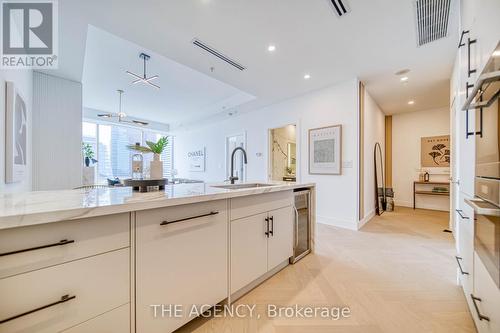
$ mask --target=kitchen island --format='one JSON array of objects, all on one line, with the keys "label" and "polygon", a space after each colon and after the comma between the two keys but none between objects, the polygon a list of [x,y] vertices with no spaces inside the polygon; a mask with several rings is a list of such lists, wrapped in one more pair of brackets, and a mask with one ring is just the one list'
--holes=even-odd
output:
[{"label": "kitchen island", "polygon": [[230,303],[288,265],[293,251],[295,217],[293,208],[294,190],[307,188],[312,191],[312,221],[314,226],[314,184],[300,184],[288,183],[251,185],[244,188],[202,183],[169,185],[164,191],[144,193],[133,192],[130,188],[120,188],[0,194],[0,292],[3,300],[0,304],[0,332],[170,332],[183,325],[211,306],[223,302]]}]

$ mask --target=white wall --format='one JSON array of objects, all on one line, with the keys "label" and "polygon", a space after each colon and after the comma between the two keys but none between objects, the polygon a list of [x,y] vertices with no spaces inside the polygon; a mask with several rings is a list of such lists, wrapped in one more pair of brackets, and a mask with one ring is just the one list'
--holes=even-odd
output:
[{"label": "white wall", "polygon": [[[440,108],[442,109],[420,111],[393,115],[392,124],[393,128],[392,132],[393,179],[393,185],[395,193],[395,204],[399,206],[413,207],[413,181],[418,179],[420,164],[420,155],[421,137],[448,135],[450,134],[450,112],[448,108]],[[449,211],[449,198],[438,196],[427,196],[419,195],[416,200],[418,209],[419,208]],[[431,180],[442,181],[448,181],[449,174],[442,174],[450,168],[425,168],[431,170]],[[440,173],[442,175],[434,175],[433,172]]]},{"label": "white wall", "polygon": [[70,189],[82,185],[82,156],[81,152],[82,132],[82,88],[80,83],[44,74],[39,72],[34,72],[33,91],[33,186],[33,190],[49,190]]},{"label": "white wall", "polygon": [[[375,213],[375,202],[376,204],[375,193],[374,148],[376,142],[380,143],[382,150],[383,156],[385,156],[385,115],[378,106],[369,93],[365,89],[364,102],[364,184],[363,188],[364,204],[364,218],[361,222],[362,224],[368,221]],[[386,171],[386,167],[384,164],[384,168]]]},{"label": "white wall", "polygon": [[[33,72],[30,70],[8,70],[2,69],[0,72],[0,193],[19,192],[31,191],[32,181],[31,173],[32,171],[32,146],[31,142],[32,132],[32,94]],[[6,81],[12,81],[17,89],[21,92],[26,104],[28,121],[27,142],[28,154],[26,176],[25,181],[17,183],[5,184],[5,111],[6,102],[5,98],[6,86]]]},{"label": "white wall", "polygon": [[[179,177],[199,179],[209,182],[223,181],[225,177],[225,136],[246,131],[248,157],[247,180],[267,181],[268,177],[268,130],[290,124],[297,124],[297,155],[298,165],[297,176],[299,182],[315,182],[317,186],[317,222],[357,229],[358,174],[358,80],[353,78],[352,80],[257,110],[200,127],[175,132],[175,162]],[[342,124],[342,140],[343,164],[342,175],[308,175],[308,129],[337,124]],[[206,172],[188,172],[187,166],[186,151],[201,146],[206,146]]]}]

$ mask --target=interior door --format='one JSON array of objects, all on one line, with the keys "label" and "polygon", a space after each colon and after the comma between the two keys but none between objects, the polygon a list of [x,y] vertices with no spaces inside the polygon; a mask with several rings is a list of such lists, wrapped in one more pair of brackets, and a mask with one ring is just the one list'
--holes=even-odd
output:
[{"label": "interior door", "polygon": [[293,254],[293,240],[294,214],[292,206],[288,206],[283,208],[271,211],[268,214],[271,234],[268,240],[268,263],[267,267],[269,271],[274,268],[284,261],[291,257]]}]

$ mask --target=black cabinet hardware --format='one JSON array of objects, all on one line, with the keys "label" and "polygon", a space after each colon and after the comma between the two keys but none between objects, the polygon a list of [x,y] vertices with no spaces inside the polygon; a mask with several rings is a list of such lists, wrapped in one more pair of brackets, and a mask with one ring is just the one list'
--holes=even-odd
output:
[{"label": "black cabinet hardware", "polygon": [[271,228],[269,232],[271,236],[274,236],[274,218],[272,215],[269,219],[271,223]]},{"label": "black cabinet hardware", "polygon": [[5,256],[12,255],[25,252],[33,251],[41,249],[64,245],[76,242],[74,240],[70,240],[64,239],[60,241],[59,242],[40,246],[29,248],[14,251],[2,253],[0,253],[0,257]]},{"label": "black cabinet hardware", "polygon": [[479,310],[478,306],[476,302],[477,301],[481,302],[482,301],[481,298],[476,297],[472,294],[470,294],[472,300],[476,311],[479,319],[482,321],[483,320],[490,321],[490,318],[486,316],[481,314]]},{"label": "black cabinet hardware", "polygon": [[63,295],[58,301],[57,301],[37,308],[5,319],[1,320],[0,319],[0,324],[2,324],[21,317],[28,315],[47,308],[63,303],[76,298],[76,296]]},{"label": "black cabinet hardware", "polygon": [[[469,130],[469,110],[466,110],[465,114],[466,116],[466,139],[470,138],[469,137],[469,136],[473,136],[480,133],[476,132],[474,132]],[[469,94],[469,90],[475,85],[467,83],[466,81],[466,88],[465,92],[466,94],[466,98],[468,98]],[[481,135],[482,137],[482,132]],[[482,113],[481,114],[482,116]]]},{"label": "black cabinet hardware", "polygon": [[468,76],[470,79],[471,74],[476,73],[476,69],[471,69],[471,45],[476,43],[477,41],[476,39],[472,39],[468,38],[467,44],[468,48]]},{"label": "black cabinet hardware", "polygon": [[458,48],[462,48],[460,47],[465,46],[465,43],[463,43],[463,38],[465,34],[469,33],[469,30],[463,30],[461,33],[461,35],[459,43]]},{"label": "black cabinet hardware", "polygon": [[469,275],[469,272],[467,272],[463,271],[460,261],[464,259],[461,257],[455,256],[457,262],[459,267],[459,269],[462,275]]},{"label": "black cabinet hardware", "polygon": [[462,219],[468,219],[470,218],[462,214],[463,212],[462,210],[456,209],[456,211]]},{"label": "black cabinet hardware", "polygon": [[159,224],[161,225],[167,225],[184,221],[195,219],[219,214],[219,212],[217,211],[212,211],[212,212],[195,216],[188,217],[180,219],[169,221],[164,221]]},{"label": "black cabinet hardware", "polygon": [[267,217],[265,218],[266,224],[266,230],[265,235],[269,238],[270,233],[269,224],[269,220],[271,220]]}]

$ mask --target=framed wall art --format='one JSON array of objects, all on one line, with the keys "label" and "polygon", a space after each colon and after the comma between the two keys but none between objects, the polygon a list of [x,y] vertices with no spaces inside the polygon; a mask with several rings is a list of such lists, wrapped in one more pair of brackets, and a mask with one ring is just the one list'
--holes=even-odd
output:
[{"label": "framed wall art", "polygon": [[340,125],[331,126],[311,129],[309,131],[309,174],[323,174],[340,175],[341,173],[342,159],[342,126]]},{"label": "framed wall art", "polygon": [[27,171],[27,131],[28,127],[27,108],[25,101],[13,82],[6,82],[6,103],[5,132],[6,138],[5,143],[6,145],[5,150],[6,154],[5,159],[5,171],[6,169],[5,180],[6,183],[14,183],[24,181]]}]

